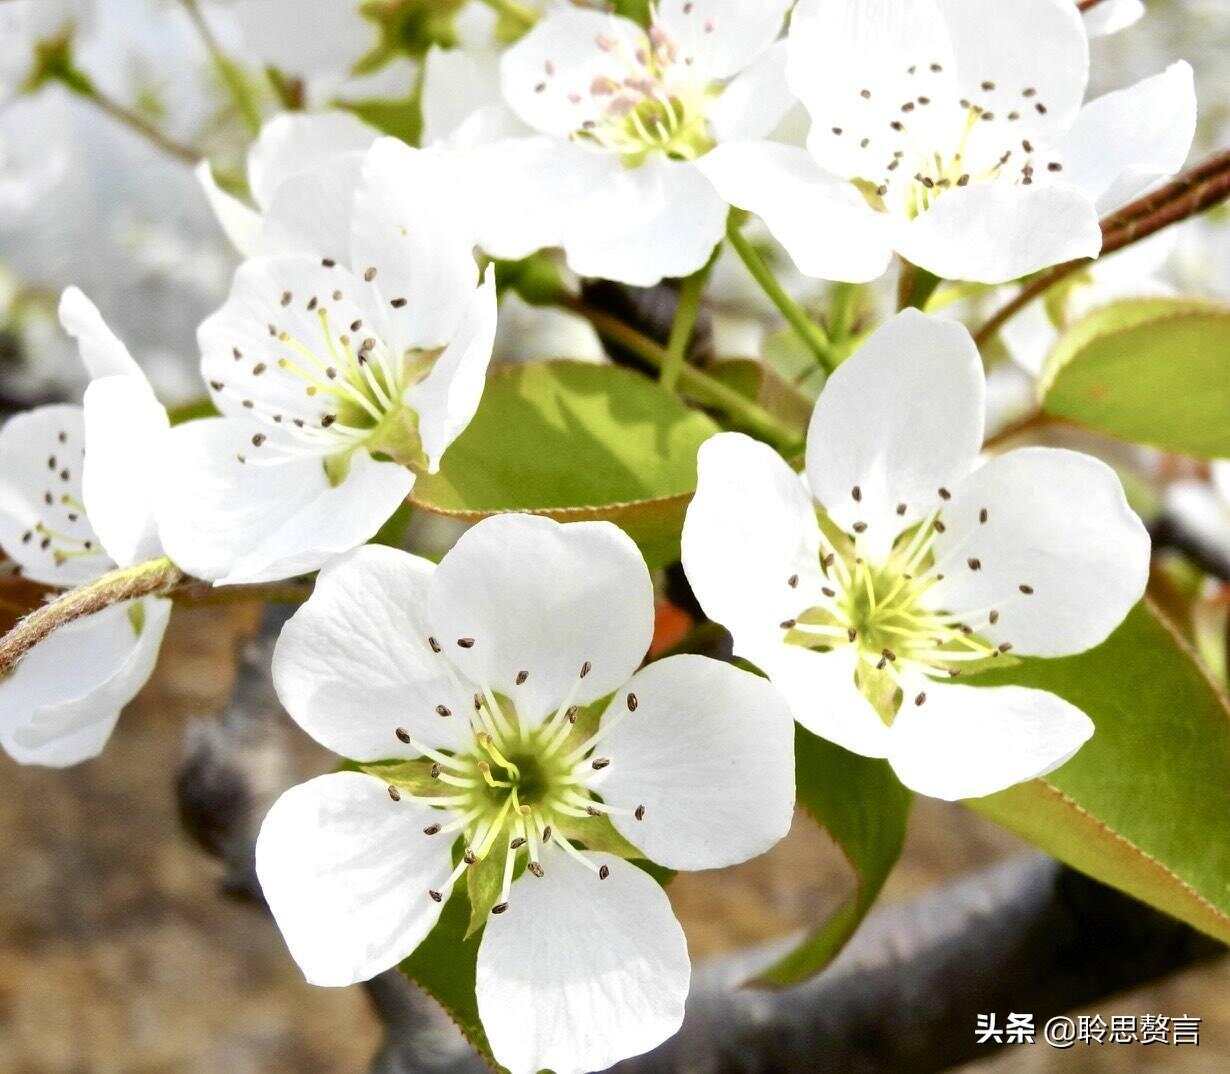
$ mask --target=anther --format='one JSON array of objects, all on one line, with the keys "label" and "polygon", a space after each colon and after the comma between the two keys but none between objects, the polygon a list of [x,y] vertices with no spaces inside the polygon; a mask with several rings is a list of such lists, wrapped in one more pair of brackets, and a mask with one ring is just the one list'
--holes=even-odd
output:
[{"label": "anther", "polygon": [[980,560],[976,557],[970,557],[967,561],[968,566],[971,571],[976,571],[980,570],[982,565]]},{"label": "anther", "polygon": [[545,872],[540,863],[536,862],[531,862],[527,864],[527,870],[534,876],[539,879],[544,878]]},{"label": "anther", "polygon": [[442,704],[438,704],[435,709],[436,713],[441,717],[448,717],[452,715],[451,709]]},{"label": "anther", "polygon": [[786,619],[779,624],[779,628],[785,630],[792,630],[797,624],[797,620],[793,619]]},{"label": "anther", "polygon": [[600,811],[595,806],[590,805],[585,807],[585,812],[591,817],[597,817],[601,815]]},{"label": "anther", "polygon": [[254,447],[260,447],[265,443],[267,438],[265,434],[261,433],[257,433],[252,436],[251,441]]},{"label": "anther", "polygon": [[440,775],[441,769],[439,763],[432,763],[430,771],[431,777],[434,779],[438,779]]},{"label": "anther", "polygon": [[986,524],[988,520],[989,513],[987,508],[981,508],[979,515],[979,520],[980,524]]},{"label": "anther", "polygon": [[434,637],[429,636],[427,640],[432,651],[437,654],[441,653],[442,650],[440,645]]},{"label": "anther", "polygon": [[951,492],[946,488],[942,487],[938,489],[938,494],[941,499],[946,501],[951,500]]},{"label": "anther", "polygon": [[407,730],[399,727],[395,730],[395,734],[399,741],[400,741],[404,744],[410,744],[411,740],[411,736]]},{"label": "anther", "polygon": [[1032,586],[1025,584],[1021,584],[1017,587],[1021,593],[1025,595],[1031,595],[1035,592]]},{"label": "anther", "polygon": [[914,700],[915,706],[920,706],[924,704],[926,700],[926,692],[920,692]]},{"label": "anther", "polygon": [[822,593],[827,597],[832,598],[836,597],[836,591],[829,587],[822,587]]},{"label": "anther", "polygon": [[850,643],[854,643],[857,639],[858,633],[856,629],[851,627],[847,632],[848,639]]},{"label": "anther", "polygon": [[852,529],[856,534],[860,534],[866,531],[867,527],[867,523],[859,521],[853,524]]},{"label": "anther", "polygon": [[572,705],[566,710],[565,717],[570,724],[575,724],[579,711],[579,705]]},{"label": "anther", "polygon": [[852,497],[856,502],[860,502],[862,498],[861,488],[858,486],[854,486],[851,492]]},{"label": "anther", "polygon": [[457,639],[457,645],[463,649],[472,649],[475,643],[475,638],[465,637]]},{"label": "anther", "polygon": [[1005,653],[1009,652],[1012,648],[1012,644],[1007,642],[998,645],[997,651],[1001,653]]},{"label": "anther", "polygon": [[548,842],[552,839],[552,826],[548,825],[543,828],[542,837],[543,842]]},{"label": "anther", "polygon": [[438,834],[441,830],[442,826],[437,823],[428,826],[423,829],[423,835],[432,836]]},{"label": "anther", "polygon": [[591,663],[587,659],[582,665],[579,672],[579,678],[585,678],[590,672],[592,667]]},{"label": "anther", "polygon": [[609,758],[597,758],[592,763],[592,767],[594,770],[599,771],[609,766],[611,762]]},{"label": "anther", "polygon": [[799,581],[799,577],[797,574],[793,574],[787,581],[788,586],[791,588],[797,588]]},{"label": "anther", "polygon": [[399,309],[404,308],[407,304],[407,299],[403,297],[398,297],[391,300],[390,305],[395,309]]},{"label": "anther", "polygon": [[476,855],[472,849],[467,848],[463,856],[463,859],[466,864],[471,866],[475,864],[478,860]]},{"label": "anther", "polygon": [[1001,615],[998,610],[993,610],[989,613],[988,620],[991,625],[997,624]]},{"label": "anther", "polygon": [[904,503],[899,503],[896,508],[896,512],[898,516],[904,516],[907,510],[907,505]]},{"label": "anther", "polygon": [[941,520],[937,519],[933,522],[933,526],[936,532],[942,534],[946,532],[946,525]]},{"label": "anther", "polygon": [[281,298],[281,305],[285,307],[289,306],[293,298],[292,292],[288,291],[283,291]]},{"label": "anther", "polygon": [[637,806],[634,812],[634,818],[638,821],[643,821],[646,811],[646,807],[642,804]]},{"label": "anther", "polygon": [[604,880],[608,878],[610,874],[610,870],[608,866],[604,864],[600,868],[598,873],[599,879]]},{"label": "anther", "polygon": [[528,671],[524,670],[518,672],[515,678],[515,685],[523,685],[527,680],[529,675]]},{"label": "anther", "polygon": [[519,849],[526,844],[527,840],[523,837],[517,837],[511,841],[509,845],[510,849],[516,850]]},{"label": "anther", "polygon": [[507,911],[509,903],[505,902],[493,906],[491,912],[494,915],[502,914]]},{"label": "anther", "polygon": [[432,900],[437,903],[441,903],[443,900],[443,896],[439,891],[433,890],[429,890],[428,894]]},{"label": "anther", "polygon": [[397,788],[389,784],[388,789],[389,798],[398,803],[401,799],[401,795]]},{"label": "anther", "polygon": [[637,696],[633,693],[628,693],[626,699],[627,708],[630,712],[634,712],[637,710],[639,703]]},{"label": "anther", "polygon": [[374,267],[370,267],[365,270],[363,279],[367,282],[370,282],[374,280],[377,274],[377,269]]},{"label": "anther", "polygon": [[326,257],[322,259],[322,266],[326,268],[331,268],[335,267],[336,263],[334,259]]}]

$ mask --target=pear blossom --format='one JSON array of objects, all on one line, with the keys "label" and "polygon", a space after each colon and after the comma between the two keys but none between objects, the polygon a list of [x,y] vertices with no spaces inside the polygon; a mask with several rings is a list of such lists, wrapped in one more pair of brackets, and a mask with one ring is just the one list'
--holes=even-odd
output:
[{"label": "pear blossom", "polygon": [[[158,483],[154,476],[169,421],[136,363],[82,293],[70,288],[61,301],[61,321],[76,341],[92,379],[83,406],[48,405],[14,416],[0,430],[0,546],[27,579],[55,589],[83,585],[117,567],[126,567],[161,555],[151,505]],[[121,711],[151,676],[173,605],[169,599],[150,597],[114,605],[60,629],[35,646],[0,685],[0,744],[19,763],[64,767],[95,757],[104,748]]]},{"label": "pear blossom", "polygon": [[768,681],[699,655],[670,657],[638,670],[651,640],[654,616],[652,580],[635,544],[610,522],[562,524],[539,517],[507,514],[483,521],[467,532],[438,565],[395,549],[368,545],[326,565],[312,597],[286,626],[274,654],[273,677],[281,701],[299,725],[322,745],[355,762],[355,769],[322,776],[286,791],[266,816],[257,842],[256,867],[265,896],[293,956],[311,983],[337,987],[368,979],[405,959],[431,931],[456,885],[464,881],[482,937],[477,956],[476,1004],[495,1059],[513,1074],[595,1071],[660,1044],[680,1026],[691,973],[684,936],[659,885],[628,859],[645,858],[676,870],[722,868],[764,852],[787,832],[793,808],[793,734],[789,711]]},{"label": "pear blossom", "polygon": [[696,163],[726,200],[761,216],[804,273],[822,278],[865,283],[881,275],[894,253],[942,278],[1001,284],[1057,263],[1098,255],[1102,245],[1099,218],[1182,166],[1194,136],[1196,109],[1192,69],[1176,62],[1163,73],[1084,104],[1089,68],[1087,31],[1072,0],[1023,0],[1006,5],[980,0],[802,0],[794,12],[789,37],[788,83],[810,112],[812,127],[807,149],[761,141],[731,142]]},{"label": "pear blossom", "polygon": [[768,136],[793,102],[784,84],[784,44],[778,42],[789,0],[750,4],[729,0],[666,0],[653,6],[653,21],[648,30],[620,16],[575,7],[552,12],[502,56],[501,79],[505,102],[533,134],[489,142],[478,160],[501,180],[494,195],[505,208],[492,222],[483,244],[495,257],[518,259],[545,247],[562,247],[574,272],[642,286],[695,272],[705,264],[724,233],[728,207],[696,165],[722,140]]},{"label": "pear blossom", "polygon": [[1110,35],[1131,27],[1144,16],[1146,8],[1142,0],[1102,0],[1083,13],[1085,27],[1091,38]]},{"label": "pear blossom", "polygon": [[1210,482],[1205,482],[1193,479],[1184,479],[1173,483],[1166,490],[1164,500],[1167,512],[1177,518],[1205,545],[1219,555],[1230,560],[1230,460],[1215,460],[1210,467]]},{"label": "pear blossom", "polygon": [[1066,450],[1028,447],[978,463],[984,416],[984,373],[967,329],[910,310],[889,321],[831,376],[816,407],[807,437],[807,489],[777,453],[739,434],[720,434],[700,449],[698,490],[685,522],[682,561],[706,615],[731,630],[736,653],[758,665],[783,692],[802,726],[858,754],[887,758],[903,784],[932,797],[954,799],[983,796],[1050,771],[1070,758],[1095,730],[1085,713],[1049,692],[1012,686],[979,689],[963,682],[978,671],[1007,663],[1006,654],[1049,657],[1078,653],[1102,642],[1144,593],[1151,543],[1112,469],[1092,457]]},{"label": "pear blossom", "polygon": [[[221,584],[277,580],[318,569],[326,559],[369,540],[409,494],[417,471],[435,472],[446,449],[468,424],[479,404],[493,347],[497,311],[493,272],[480,278],[460,206],[429,157],[388,137],[336,172],[316,170],[279,185],[263,230],[291,221],[275,235],[281,253],[252,258],[238,269],[229,301],[198,330],[204,377],[222,417],[180,425],[170,438],[174,478],[160,504],[160,529],[171,557],[190,574]],[[295,208],[281,215],[282,198]]]}]

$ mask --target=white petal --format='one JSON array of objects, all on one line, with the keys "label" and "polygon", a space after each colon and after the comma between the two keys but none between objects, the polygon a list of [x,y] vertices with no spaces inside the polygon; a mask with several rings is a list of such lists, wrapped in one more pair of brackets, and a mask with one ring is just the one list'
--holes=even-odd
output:
[{"label": "white petal", "polygon": [[786,80],[787,42],[781,41],[770,48],[732,80],[710,107],[709,120],[715,138],[719,141],[766,138],[774,132],[797,101]]},{"label": "white petal", "polygon": [[1145,6],[1142,0],[1104,0],[1085,12],[1084,19],[1087,32],[1091,38],[1110,35],[1132,26],[1145,15]]},{"label": "white petal", "polygon": [[802,273],[815,278],[867,283],[883,274],[892,254],[888,224],[869,207],[854,186],[824,173],[804,149],[768,142],[732,142],[720,146],[697,162],[697,168],[706,175],[725,201],[759,215]]},{"label": "white petal", "polygon": [[130,604],[115,605],[53,633],[26,655],[11,677],[0,684],[0,742],[12,758],[22,764],[67,767],[97,756],[103,749],[122,710],[142,688],[153,672],[172,607],[170,600],[148,599],[143,602],[144,618],[139,635],[134,629]]},{"label": "white petal", "polygon": [[777,644],[748,657],[761,668],[787,700],[796,721],[813,733],[860,755],[879,758],[887,755],[889,729],[856,686],[854,678],[858,657],[854,647],[848,645],[824,654],[793,645]]},{"label": "white petal", "polygon": [[11,417],[0,430],[0,546],[30,580],[55,586],[70,587],[93,579],[112,567],[82,507],[82,475],[84,448],[84,421],[81,407],[51,404]]},{"label": "white petal", "polygon": [[177,479],[168,481],[159,504],[159,529],[167,554],[190,575],[224,584],[279,580],[316,570],[328,559],[368,541],[408,495],[414,481],[410,472],[394,463],[377,462],[363,450],[354,454],[349,475],[336,487],[331,486],[318,458],[270,466],[241,465],[235,457],[248,443],[251,428],[231,419],[206,419],[174,428],[168,438],[169,470]]},{"label": "white petal", "polygon": [[514,363],[548,359],[565,359],[601,364],[607,360],[600,338],[590,322],[583,317],[555,308],[538,306],[528,303],[513,291],[508,291],[500,300],[494,359],[496,363]]},{"label": "white petal", "polygon": [[[471,694],[461,692],[444,656],[432,652],[426,610],[434,564],[401,551],[373,545],[360,548],[331,562],[321,571],[312,595],[284,627],[274,652],[272,677],[283,707],[310,736],[338,755],[361,762],[418,756],[417,750],[400,743],[394,730],[406,728],[419,743],[456,749],[466,733]],[[435,707],[443,704],[454,716],[441,718]]]},{"label": "white petal", "polygon": [[83,498],[91,524],[111,558],[122,567],[161,555],[155,515],[155,499],[161,486],[165,439],[170,426],[168,416],[143,376],[111,376],[94,380],[86,390],[84,401],[86,454],[83,475]]},{"label": "white petal", "polygon": [[319,0],[309,5],[301,2],[290,6],[271,0],[232,0],[227,6],[242,33],[245,58],[259,60],[261,65],[271,65],[293,75],[314,76],[347,73],[363,56],[377,45],[375,27],[349,4],[328,0]]},{"label": "white petal", "polygon": [[680,59],[701,78],[722,79],[736,75],[756,60],[780,35],[791,0],[759,0],[755,4],[743,0],[661,0],[656,9],[655,26],[665,32],[677,46]]},{"label": "white petal", "polygon": [[593,88],[603,80],[621,85],[632,69],[635,54],[650,48],[644,31],[630,20],[589,10],[569,8],[548,15],[520,41],[505,52],[501,64],[501,82],[505,100],[525,123],[540,131],[564,138],[599,116],[612,100],[609,94],[595,93]]},{"label": "white petal", "polygon": [[495,270],[489,267],[480,286],[473,292],[454,337],[438,358],[429,375],[406,391],[405,399],[419,415],[419,431],[424,451],[428,457],[430,473],[438,472],[441,459],[447,449],[469,424],[477,410],[485,387],[487,370],[492,356],[498,318]]},{"label": "white petal", "polygon": [[451,138],[466,124],[472,113],[501,101],[499,54],[493,49],[440,48],[433,45],[425,59],[422,102],[423,122],[422,144],[426,146]]},{"label": "white petal", "polygon": [[1004,283],[1065,261],[1096,257],[1102,248],[1102,236],[1097,212],[1090,198],[1066,181],[1028,186],[1003,183],[984,183],[946,192],[929,211],[922,213],[901,230],[897,246],[903,257],[942,278],[994,284]]},{"label": "white petal", "polygon": [[316,113],[283,113],[264,125],[248,156],[248,181],[257,205],[264,209],[268,209],[280,185],[294,176],[313,170],[330,157],[344,153],[365,151],[380,137],[379,132],[363,123],[348,111],[328,111]]},{"label": "white petal", "polygon": [[[894,151],[933,151],[944,142],[940,136],[954,125],[951,115],[957,109],[951,44],[934,0],[803,0],[791,21],[788,79],[795,93],[805,104],[814,124],[809,146],[819,162],[832,173],[848,178],[880,176]],[[919,96],[930,98],[934,105],[914,109],[902,131],[889,125],[902,122],[901,104]]]},{"label": "white petal", "polygon": [[1230,460],[1220,460],[1212,463],[1211,467],[1213,483],[1224,503],[1230,506]]},{"label": "white petal", "polygon": [[[784,699],[769,681],[724,663],[700,656],[682,655],[659,661],[638,673],[626,687],[639,700],[635,713],[625,715],[597,748],[611,763],[595,784],[607,803],[627,810],[646,807],[642,821],[628,815],[612,815],[614,826],[652,861],[673,869],[696,870],[721,868],[743,862],[768,850],[789,831],[794,805],[794,721]],[[604,720],[623,712],[624,698],[621,690]]]},{"label": "white petal", "polygon": [[[433,587],[430,617],[444,650],[472,681],[508,696],[531,727],[550,713],[572,692],[584,663],[591,667],[572,700],[582,705],[624,685],[645,657],[653,634],[653,585],[641,554],[629,537],[609,522],[562,524],[541,517],[505,514],[486,519],[464,534],[439,565]],[[458,639],[475,639],[470,648],[459,647]],[[522,670],[529,673],[522,685],[515,682]]]},{"label": "white petal", "polygon": [[[983,0],[937,0],[953,43],[959,92],[989,111],[1005,114],[1023,103],[1030,109],[1029,121],[1034,129],[1065,130],[1072,124],[1084,98],[1089,72],[1088,37],[1076,4],[1067,0],[1016,0],[1009,4],[991,4]],[[983,83],[993,84],[994,89],[983,89]],[[1025,98],[1028,88],[1037,92]]]},{"label": "white petal", "polygon": [[59,309],[60,321],[66,332],[76,340],[82,360],[90,377],[95,378],[116,374],[144,375],[124,344],[118,339],[106,324],[95,305],[77,287],[70,287],[62,293]]},{"label": "white petal", "polygon": [[741,434],[723,432],[707,441],[699,449],[697,490],[686,515],[682,539],[682,559],[691,587],[707,616],[732,631],[738,653],[767,636],[780,637],[779,623],[816,604],[822,582],[819,568],[820,540],[814,505],[797,474],[772,449]]},{"label": "white petal", "polygon": [[261,214],[221,188],[216,181],[209,161],[202,161],[195,170],[195,174],[204,192],[215,217],[229,240],[239,253],[245,256],[252,256],[257,253],[263,224]]},{"label": "white petal", "polygon": [[638,286],[653,286],[663,278],[686,277],[704,266],[724,234],[728,207],[703,173],[692,163],[670,161],[657,154],[635,168],[627,168],[617,157],[592,155],[603,164],[604,182],[587,188],[569,208],[564,244],[570,268],[579,275],[604,278]]},{"label": "white petal", "polygon": [[929,682],[925,705],[904,704],[893,724],[888,759],[898,777],[909,788],[932,797],[948,800],[981,797],[1053,771],[1076,753],[1094,732],[1094,725],[1083,712],[1057,696],[1045,691],[1010,686],[984,689]]},{"label": "white petal", "polygon": [[450,849],[447,839],[425,836],[421,829],[442,814],[405,798],[394,803],[381,780],[358,773],[343,772],[325,775],[289,789],[275,803],[264,820],[256,845],[256,868],[262,890],[291,953],[311,984],[340,987],[370,979],[409,956],[437,922],[442,907],[427,895],[435,887],[448,899],[443,884],[450,871]]},{"label": "white petal", "polygon": [[496,1060],[513,1074],[535,1074],[545,1067],[559,1074],[604,1070],[619,1060],[646,1052],[674,1034],[681,1024],[690,980],[690,964],[684,935],[662,888],[644,872],[622,860],[605,854],[588,855],[595,864],[608,866],[610,874],[604,881],[558,850],[544,861],[545,875],[541,880],[526,876],[515,885],[507,912],[489,919],[478,953],[476,991],[479,1013]]},{"label": "white petal", "polygon": [[884,555],[901,532],[942,504],[939,491],[964,477],[972,467],[982,443],[985,408],[985,379],[978,351],[965,327],[907,309],[875,332],[828,380],[814,412],[808,433],[807,474],[814,495],[841,528],[849,533],[859,521],[867,526],[858,541],[870,554]]},{"label": "white petal", "polygon": [[[934,548],[946,578],[929,592],[930,603],[963,616],[976,610],[982,613],[969,624],[997,643],[1009,642],[1019,654],[1057,656],[1081,652],[1102,642],[1142,596],[1149,574],[1150,540],[1142,523],[1128,505],[1118,477],[1107,465],[1090,456],[1072,451],[1033,447],[996,457],[952,489],[952,501],[944,507],[945,532],[937,537]],[[985,619],[991,608],[999,611],[998,623],[991,625]]]},{"label": "white petal", "polygon": [[1186,62],[1176,62],[1163,73],[1095,99],[1083,109],[1062,145],[1066,178],[1081,188],[1102,213],[1110,212],[1144,192],[1153,183],[1180,170],[1188,156],[1196,129],[1197,107],[1192,67]]},{"label": "white petal", "polygon": [[[384,138],[373,147],[364,161],[362,182],[356,196],[350,263],[356,276],[369,277],[379,308],[395,325],[391,346],[430,348],[445,346],[455,335],[480,278],[473,252],[475,237],[464,217],[465,207],[457,191],[452,167],[443,153],[412,149],[396,139]],[[405,299],[399,310],[392,307],[392,301]]]},{"label": "white petal", "polygon": [[1166,513],[1178,520],[1206,546],[1230,560],[1230,498],[1221,495],[1206,483],[1188,479],[1168,486],[1165,496]]},{"label": "white petal", "polygon": [[362,172],[364,152],[351,152],[326,156],[314,167],[289,176],[276,187],[266,211],[259,246],[260,255],[297,254],[319,261],[323,255],[345,262],[347,256],[356,195]]}]

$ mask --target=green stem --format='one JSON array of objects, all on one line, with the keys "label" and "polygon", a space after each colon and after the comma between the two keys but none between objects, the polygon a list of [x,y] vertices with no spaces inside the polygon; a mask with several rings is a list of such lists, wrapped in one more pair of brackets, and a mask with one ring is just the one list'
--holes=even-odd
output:
[{"label": "green stem", "polygon": [[[783,454],[792,457],[801,451],[804,441],[801,431],[790,426],[725,384],[707,375],[694,367],[685,364],[680,371],[679,387],[699,404],[716,409],[727,415],[732,423],[779,449]],[[569,298],[560,300],[562,305],[587,319],[603,337],[628,349],[653,368],[660,371],[668,360],[666,350],[659,344],[617,318],[603,311],[591,309],[578,300]]]},{"label": "green stem", "polygon": [[940,279],[931,273],[903,259],[901,261],[901,270],[898,283],[898,311],[913,307],[924,311],[930,298],[940,284]]},{"label": "green stem", "polygon": [[181,0],[181,1],[234,100],[245,123],[251,133],[259,133],[262,121],[259,107],[239,67],[225,53],[201,11],[197,0]]},{"label": "green stem", "polygon": [[203,153],[191,146],[175,141],[138,113],[104,94],[87,78],[76,71],[60,73],[55,76],[70,90],[89,101],[103,112],[129,128],[159,149],[180,160],[193,165],[203,159]]},{"label": "green stem", "polygon": [[784,290],[760,255],[741,231],[733,213],[727,227],[727,237],[753,278],[812,352],[816,359],[829,373],[838,366],[838,359],[827,336],[821,327],[811,320],[795,300]]},{"label": "green stem", "polygon": [[497,13],[515,21],[527,30],[531,29],[538,23],[538,15],[534,10],[514,0],[482,0]]},{"label": "green stem", "polygon": [[709,275],[709,265],[683,280],[680,290],[677,308],[663,364],[660,373],[660,384],[668,391],[675,392],[682,374],[699,315],[702,295]]},{"label": "green stem", "polygon": [[857,297],[860,290],[859,285],[843,282],[832,284],[828,327],[830,337],[835,346],[847,341],[853,326]]}]

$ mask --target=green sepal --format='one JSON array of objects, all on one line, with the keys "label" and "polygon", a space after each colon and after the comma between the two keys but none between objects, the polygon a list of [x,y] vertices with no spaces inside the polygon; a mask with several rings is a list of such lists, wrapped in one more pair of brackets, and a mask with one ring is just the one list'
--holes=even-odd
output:
[{"label": "green sepal", "polygon": [[432,777],[431,772],[432,765],[430,761],[422,760],[412,760],[356,765],[355,770],[375,777],[410,795],[418,797],[433,797],[440,796],[445,787],[440,781]]},{"label": "green sepal", "polygon": [[[502,886],[506,847],[497,839],[487,856],[468,868],[465,873],[467,894],[470,906],[469,922],[465,934],[466,940],[482,929],[499,898]],[[518,867],[523,868],[525,863],[519,862]]]}]

